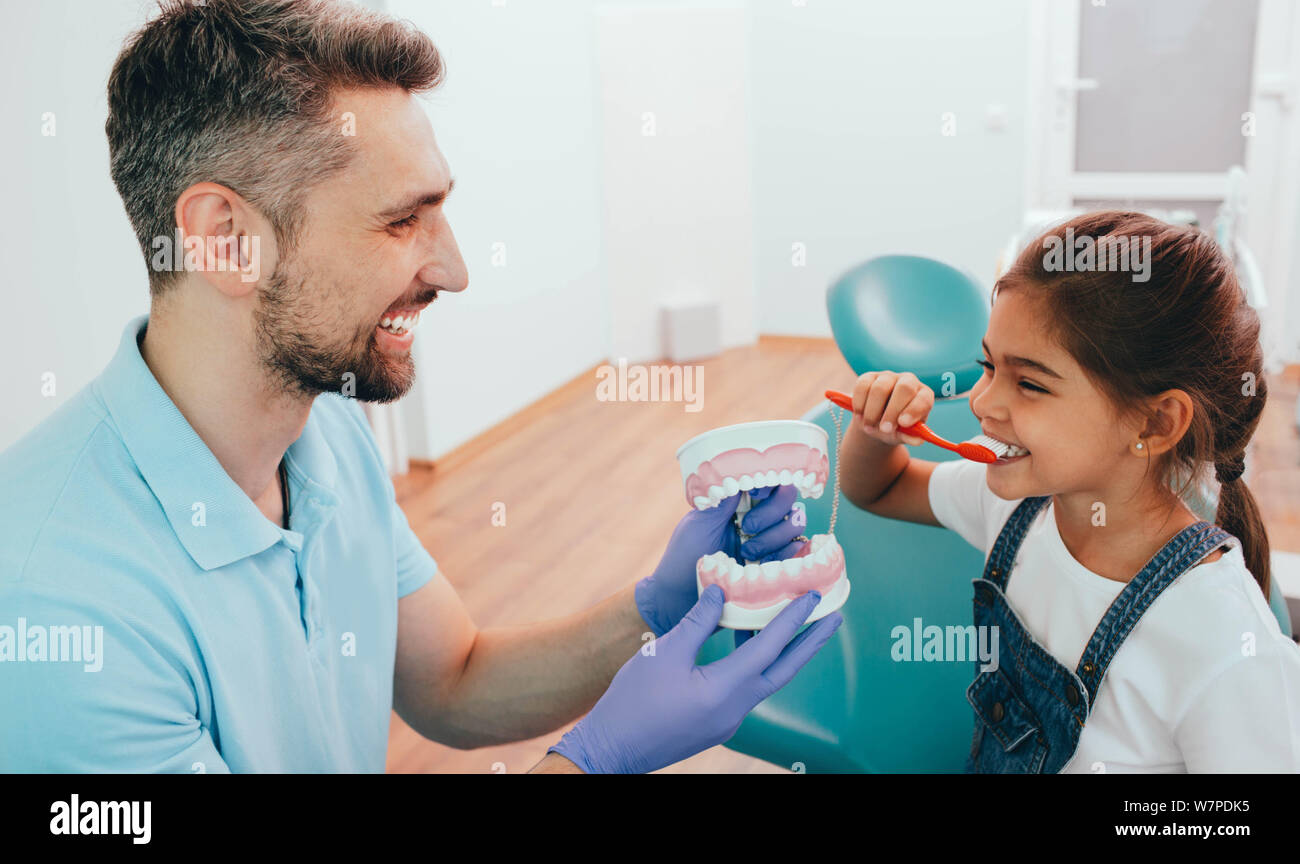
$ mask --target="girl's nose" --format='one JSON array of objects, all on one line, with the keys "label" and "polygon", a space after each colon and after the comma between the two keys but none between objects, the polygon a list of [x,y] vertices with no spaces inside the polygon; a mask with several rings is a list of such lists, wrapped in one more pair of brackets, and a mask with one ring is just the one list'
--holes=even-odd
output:
[{"label": "girl's nose", "polygon": [[981,421],[994,415],[1001,417],[1006,413],[997,411],[999,407],[994,401],[994,396],[989,392],[994,389],[986,380],[981,380],[970,390],[969,402],[972,413]]}]

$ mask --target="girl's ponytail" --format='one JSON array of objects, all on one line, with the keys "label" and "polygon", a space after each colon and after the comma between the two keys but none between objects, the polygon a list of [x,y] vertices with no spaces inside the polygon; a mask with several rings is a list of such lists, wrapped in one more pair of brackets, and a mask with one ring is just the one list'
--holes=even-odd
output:
[{"label": "girl's ponytail", "polygon": [[1218,505],[1215,521],[1218,525],[1241,540],[1246,565],[1260,586],[1265,598],[1269,597],[1271,577],[1269,543],[1263,522],[1253,495],[1244,480],[1239,477],[1221,482]]}]

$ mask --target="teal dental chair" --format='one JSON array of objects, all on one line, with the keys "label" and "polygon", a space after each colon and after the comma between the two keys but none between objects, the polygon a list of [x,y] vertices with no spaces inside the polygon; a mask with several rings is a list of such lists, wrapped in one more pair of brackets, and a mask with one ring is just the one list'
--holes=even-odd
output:
[{"label": "teal dental chair", "polygon": [[[725,746],[798,772],[938,773],[964,770],[975,722],[964,692],[974,677],[975,661],[893,661],[891,631],[901,624],[910,634],[919,626],[970,625],[972,617],[972,581],[982,573],[984,557],[953,531],[874,516],[841,499],[835,533],[845,553],[852,591],[841,612],[845,621],[830,642],[782,689],[756,707]],[[983,372],[977,362],[988,319],[987,293],[971,276],[940,262],[916,256],[884,256],[870,260],[845,274],[827,290],[828,313],[836,343],[856,375],[873,370],[911,371],[937,394],[928,423],[939,435],[958,441],[980,434],[979,425],[968,407],[967,392]],[[833,490],[829,483],[821,499],[806,501],[809,534],[828,530]],[[705,643],[698,662],[712,662],[733,650],[732,632],[724,630]],[[837,440],[831,411],[848,414],[823,402],[801,418],[825,427],[833,443]],[[917,457],[938,462],[958,456],[927,443],[911,450]],[[1292,631],[1280,590],[1274,589],[1270,603],[1285,633]],[[831,470],[838,454],[832,442]]]}]

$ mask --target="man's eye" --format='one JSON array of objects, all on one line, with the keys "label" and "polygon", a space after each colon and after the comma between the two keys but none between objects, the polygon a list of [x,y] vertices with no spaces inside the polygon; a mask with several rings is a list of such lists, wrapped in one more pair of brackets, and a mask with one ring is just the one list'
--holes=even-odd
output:
[{"label": "man's eye", "polygon": [[395,228],[405,228],[414,225],[418,220],[418,214],[412,213],[411,215],[400,220],[390,223],[390,227]]}]

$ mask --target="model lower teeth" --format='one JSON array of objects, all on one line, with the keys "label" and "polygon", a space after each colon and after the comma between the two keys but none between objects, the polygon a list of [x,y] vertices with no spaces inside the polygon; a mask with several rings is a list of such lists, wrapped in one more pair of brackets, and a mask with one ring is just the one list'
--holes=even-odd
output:
[{"label": "model lower teeth", "polygon": [[1023,448],[1009,444],[1007,451],[1003,457],[1005,459],[1015,458],[1024,455],[1026,455],[1030,452]]}]

